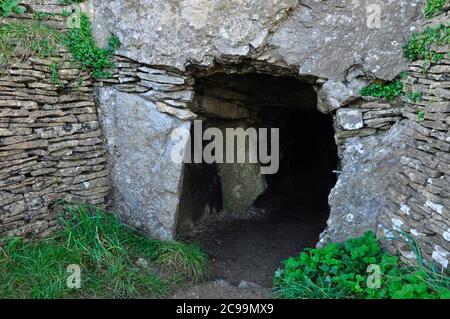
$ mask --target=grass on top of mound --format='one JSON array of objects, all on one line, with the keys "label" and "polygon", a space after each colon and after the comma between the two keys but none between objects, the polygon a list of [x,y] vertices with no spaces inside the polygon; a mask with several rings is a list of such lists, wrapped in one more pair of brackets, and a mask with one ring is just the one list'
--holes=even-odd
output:
[{"label": "grass on top of mound", "polygon": [[[53,238],[37,242],[24,240],[20,238],[0,239],[0,298],[122,298],[161,297],[167,295],[176,285],[206,278],[208,266],[207,257],[197,245],[174,242],[165,242],[146,239],[130,228],[121,224],[115,216],[98,208],[82,205],[74,205],[64,204],[61,217],[63,231]],[[67,282],[74,279],[70,264],[79,267],[81,288],[77,289],[69,288]]]},{"label": "grass on top of mound", "polygon": [[[35,12],[34,19],[21,21],[10,21],[6,20],[0,23],[0,67],[6,67],[18,61],[24,61],[33,55],[42,58],[54,57],[58,50],[58,46],[66,46],[70,51],[74,59],[80,63],[83,71],[89,71],[93,78],[108,78],[112,76],[112,71],[115,67],[113,60],[114,53],[120,46],[120,42],[117,36],[111,36],[108,40],[108,44],[107,48],[100,48],[95,41],[92,31],[92,24],[87,14],[81,13],[79,19],[79,25],[75,25],[64,32],[50,26],[45,23],[45,18],[54,14],[43,12]],[[57,83],[57,79],[53,78],[52,83]]]},{"label": "grass on top of mound", "polygon": [[0,24],[0,66],[5,66],[17,61],[24,61],[29,57],[35,55],[42,58],[46,58],[55,55],[58,45],[62,44],[64,36],[60,31],[43,23],[33,20],[28,21],[4,23]]}]

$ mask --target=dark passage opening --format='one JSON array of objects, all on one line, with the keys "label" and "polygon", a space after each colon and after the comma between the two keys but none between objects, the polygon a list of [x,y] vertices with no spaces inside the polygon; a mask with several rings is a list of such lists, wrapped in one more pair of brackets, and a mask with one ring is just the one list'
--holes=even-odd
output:
[{"label": "dark passage opening", "polygon": [[[316,93],[311,85],[305,84],[293,77],[258,74],[228,74],[218,73],[210,76],[198,78],[196,84],[196,97],[192,107],[204,122],[204,127],[235,128],[280,128],[280,164],[278,172],[274,175],[250,176],[247,169],[239,167],[228,171],[218,164],[185,164],[183,192],[178,218],[178,232],[185,239],[197,241],[210,254],[212,261],[212,279],[225,279],[236,286],[242,281],[252,282],[270,288],[274,272],[285,258],[297,255],[304,247],[314,247],[319,239],[319,235],[325,228],[329,214],[328,195],[336,181],[334,173],[338,160],[332,118],[317,111]],[[248,188],[251,192],[242,196],[243,209],[225,209],[229,202],[235,203],[240,198],[234,190]],[[232,202],[226,197],[236,195]]]}]

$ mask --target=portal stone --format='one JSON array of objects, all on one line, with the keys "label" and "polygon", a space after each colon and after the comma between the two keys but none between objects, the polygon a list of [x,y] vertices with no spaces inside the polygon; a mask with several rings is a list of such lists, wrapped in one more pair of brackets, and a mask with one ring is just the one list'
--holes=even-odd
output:
[{"label": "portal stone", "polygon": [[171,141],[171,134],[176,128],[190,130],[191,122],[181,120],[175,117],[159,112],[154,103],[136,95],[120,92],[113,88],[98,88],[98,98],[101,109],[101,117],[110,157],[110,171],[114,204],[114,209],[125,222],[145,232],[148,236],[163,239],[173,239],[175,234],[175,223],[181,191],[183,164],[172,161],[171,153],[176,141]]}]

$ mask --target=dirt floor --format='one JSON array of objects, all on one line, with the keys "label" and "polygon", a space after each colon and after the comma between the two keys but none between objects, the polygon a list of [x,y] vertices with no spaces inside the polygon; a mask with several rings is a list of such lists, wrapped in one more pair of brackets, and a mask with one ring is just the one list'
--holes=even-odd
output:
[{"label": "dirt floor", "polygon": [[281,261],[289,257],[297,255],[303,248],[315,246],[319,239],[319,234],[324,230],[329,213],[328,206],[317,207],[316,201],[303,196],[295,200],[279,194],[266,196],[258,201],[244,219],[237,220],[232,217],[211,223],[192,233],[188,239],[199,243],[204,250],[209,254],[211,262],[211,281],[175,292],[174,298],[263,298],[269,296],[275,270],[281,266]]}]

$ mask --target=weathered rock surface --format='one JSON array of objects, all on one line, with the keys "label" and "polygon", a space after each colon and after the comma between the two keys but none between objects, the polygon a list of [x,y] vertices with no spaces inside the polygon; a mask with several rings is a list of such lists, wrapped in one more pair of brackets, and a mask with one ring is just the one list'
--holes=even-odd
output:
[{"label": "weathered rock surface", "polygon": [[394,173],[400,166],[401,151],[404,147],[404,142],[406,126],[402,121],[392,127],[386,134],[366,137],[358,137],[347,140],[346,149],[343,154],[342,163],[342,172],[336,185],[331,192],[329,199],[331,211],[327,229],[322,233],[319,245],[329,242],[342,242],[351,237],[357,237],[369,230],[376,232],[377,228],[377,219],[385,203],[387,187],[395,178]]},{"label": "weathered rock surface", "polygon": [[357,100],[360,95],[358,89],[350,87],[340,82],[330,80],[325,83],[319,90],[318,95],[318,108],[321,112],[326,114],[331,113],[336,110],[342,107],[347,105],[356,100]]},{"label": "weathered rock surface", "polygon": [[183,164],[172,162],[171,154],[175,141],[171,141],[171,134],[174,129],[181,128],[189,130],[191,125],[190,121],[182,121],[175,117],[159,112],[155,104],[136,95],[120,92],[113,88],[98,88],[98,99],[101,110],[102,125],[107,139],[107,145],[111,158],[111,164],[110,171],[115,210],[127,223],[146,232],[147,235],[164,239],[174,239],[176,213],[178,208],[180,195]]},{"label": "weathered rock surface", "polygon": [[223,204],[223,209],[234,211],[244,210],[250,207],[254,203],[256,199],[266,191],[267,185],[265,180],[260,171],[260,165],[247,163],[243,164],[236,163],[230,164],[224,163],[217,165],[219,175],[221,180]]},{"label": "weathered rock surface", "polygon": [[[256,58],[298,67],[300,74],[309,74],[343,82],[350,69],[360,65],[365,73],[379,78],[390,79],[403,70],[406,65],[401,53],[402,44],[419,19],[424,1],[404,1],[390,0],[381,2],[364,0],[333,0],[327,1],[305,0],[300,2],[296,0],[266,1],[245,0],[233,1],[209,0],[150,0],[95,0],[90,2],[95,21],[95,31],[99,39],[106,39],[108,31],[118,35],[123,45],[119,53],[142,63],[171,66],[183,70],[189,62],[206,65],[211,64],[214,58],[223,55],[252,56]],[[378,4],[380,9],[380,25],[373,19],[373,4]]]}]

